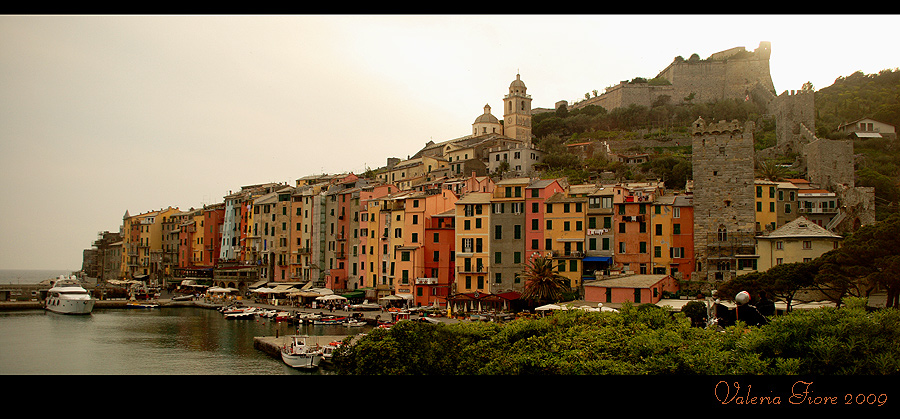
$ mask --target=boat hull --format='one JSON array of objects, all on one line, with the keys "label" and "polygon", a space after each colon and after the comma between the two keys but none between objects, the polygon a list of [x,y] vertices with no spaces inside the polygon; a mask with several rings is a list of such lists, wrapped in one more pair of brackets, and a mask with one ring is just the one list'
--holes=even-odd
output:
[{"label": "boat hull", "polygon": [[47,301],[45,307],[49,311],[61,314],[65,314],[86,315],[91,313],[94,306],[95,300],[91,299],[78,299],[72,300],[60,298],[54,298]]},{"label": "boat hull", "polygon": [[293,368],[312,369],[317,368],[323,359],[323,355],[320,353],[316,353],[310,352],[306,353],[292,354],[282,350],[281,354],[284,362]]}]

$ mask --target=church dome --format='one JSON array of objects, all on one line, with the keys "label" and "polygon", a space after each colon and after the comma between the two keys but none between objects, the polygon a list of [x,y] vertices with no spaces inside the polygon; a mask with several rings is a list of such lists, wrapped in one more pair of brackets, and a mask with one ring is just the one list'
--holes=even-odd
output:
[{"label": "church dome", "polygon": [[484,109],[484,113],[478,117],[476,119],[473,123],[474,124],[488,123],[493,124],[499,124],[499,120],[489,112],[491,109],[489,105],[485,105]]}]

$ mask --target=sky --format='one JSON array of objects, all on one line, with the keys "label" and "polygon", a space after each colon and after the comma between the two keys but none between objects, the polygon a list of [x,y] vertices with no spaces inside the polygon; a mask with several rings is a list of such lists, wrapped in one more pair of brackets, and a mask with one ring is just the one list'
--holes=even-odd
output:
[{"label": "sky", "polygon": [[82,254],[103,231],[118,231],[126,210],[132,215],[171,206],[186,210],[216,203],[242,186],[267,182],[295,183],[295,179],[312,174],[358,172],[385,166],[388,157],[407,158],[430,141],[439,142],[467,135],[486,104],[502,119],[502,99],[519,73],[535,108],[553,108],[557,100],[578,101],[594,89],[598,91],[636,77],[653,78],[678,56],[706,58],[713,53],[740,46],[752,51],[764,40],[772,43],[770,69],[776,91],[797,90],[808,80],[817,90],[857,71],[870,74],[900,66],[900,50],[883,46],[895,37],[896,16],[838,15],[331,15],[5,15],[0,16],[0,215],[0,269],[81,269]]}]

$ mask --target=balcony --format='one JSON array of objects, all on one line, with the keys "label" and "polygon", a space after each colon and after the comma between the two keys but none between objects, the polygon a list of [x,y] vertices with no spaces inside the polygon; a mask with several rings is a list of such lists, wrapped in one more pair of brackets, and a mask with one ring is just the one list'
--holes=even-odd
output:
[{"label": "balcony", "polygon": [[415,283],[417,285],[437,285],[438,283],[438,278],[416,278]]},{"label": "balcony", "polygon": [[808,208],[802,207],[798,209],[800,214],[838,214],[838,208]]},{"label": "balcony", "polygon": [[464,266],[459,268],[458,272],[461,273],[486,273],[486,267],[483,265],[473,267],[471,266]]}]

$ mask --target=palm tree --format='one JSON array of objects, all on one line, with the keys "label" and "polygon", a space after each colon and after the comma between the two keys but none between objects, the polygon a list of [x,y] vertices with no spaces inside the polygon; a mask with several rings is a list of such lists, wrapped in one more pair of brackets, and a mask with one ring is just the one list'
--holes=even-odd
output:
[{"label": "palm tree", "polygon": [[772,181],[781,181],[787,175],[787,170],[776,162],[772,160],[761,161],[763,160],[757,162],[757,176]]},{"label": "palm tree", "polygon": [[526,283],[524,292],[522,298],[526,300],[531,300],[539,303],[560,301],[562,298],[563,294],[571,291],[568,278],[561,276],[554,265],[552,259],[541,257],[530,259],[523,272],[523,277]]}]

